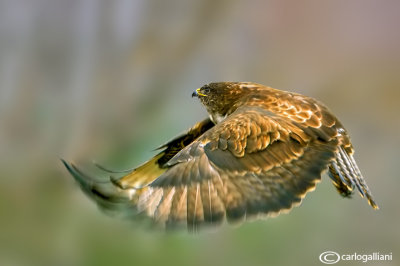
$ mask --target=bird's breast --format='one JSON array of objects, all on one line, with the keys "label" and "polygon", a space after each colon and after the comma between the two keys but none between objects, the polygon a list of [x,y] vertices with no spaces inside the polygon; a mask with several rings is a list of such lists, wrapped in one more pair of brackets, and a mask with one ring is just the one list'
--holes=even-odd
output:
[{"label": "bird's breast", "polygon": [[226,119],[227,115],[223,115],[216,113],[217,114],[212,114],[210,115],[210,119],[216,124],[220,123],[221,122]]}]

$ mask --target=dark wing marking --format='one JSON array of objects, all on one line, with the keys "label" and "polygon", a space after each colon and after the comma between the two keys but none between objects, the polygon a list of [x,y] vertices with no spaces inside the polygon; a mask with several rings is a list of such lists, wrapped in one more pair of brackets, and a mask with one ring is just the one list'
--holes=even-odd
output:
[{"label": "dark wing marking", "polygon": [[182,224],[187,223],[189,230],[196,230],[200,225],[219,224],[225,217],[230,221],[236,221],[249,217],[270,214],[276,214],[283,210],[289,210],[294,204],[298,204],[308,191],[314,188],[316,182],[320,179],[321,173],[332,159],[337,145],[337,140],[333,139],[329,142],[310,137],[301,129],[289,120],[257,107],[242,107],[224,121],[217,125],[181,151],[166,164],[169,168],[158,178],[150,184],[146,192],[141,198],[140,210],[145,212],[159,222],[168,225]]},{"label": "dark wing marking", "polygon": [[[122,173],[131,172],[127,176],[131,177],[133,173],[141,172],[139,168],[146,168],[148,172],[148,170],[152,169],[154,170],[158,168],[163,170],[165,162],[167,162],[181,150],[188,145],[205,132],[209,129],[214,126],[214,123],[208,118],[196,124],[186,132],[164,144],[155,150],[163,150],[150,160],[142,165],[136,168],[125,170],[111,170],[101,165],[96,162],[93,162],[95,166],[104,171],[110,173]],[[157,172],[152,175],[156,176]]]},{"label": "dark wing marking", "polygon": [[203,134],[204,133],[215,125],[210,118],[207,118],[202,121],[194,125],[193,127],[183,134],[177,137],[165,144],[157,149],[163,149],[163,155],[157,160],[157,164],[161,167],[173,157],[181,150]]},{"label": "dark wing marking", "polygon": [[165,144],[157,149],[163,149],[162,151],[150,160],[132,171],[132,172],[118,179],[113,179],[114,183],[124,189],[131,188],[137,188],[146,185],[154,180],[163,173],[165,172],[166,168],[165,164],[172,158],[181,150],[195,140],[205,132],[214,126],[214,123],[208,118],[200,122],[195,125],[185,133],[177,137]]}]

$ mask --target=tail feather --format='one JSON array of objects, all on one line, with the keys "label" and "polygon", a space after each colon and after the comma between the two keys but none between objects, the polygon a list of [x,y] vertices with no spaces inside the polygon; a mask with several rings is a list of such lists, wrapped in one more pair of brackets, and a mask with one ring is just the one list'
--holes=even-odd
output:
[{"label": "tail feather", "polygon": [[341,168],[340,170],[335,160],[329,166],[329,171],[328,173],[333,182],[334,185],[340,194],[344,197],[351,197],[351,196],[353,192],[353,187],[354,187],[350,180],[343,175]]},{"label": "tail feather", "polygon": [[345,197],[351,197],[356,187],[360,194],[360,195],[368,200],[369,205],[370,205],[375,209],[379,208],[375,201],[374,201],[371,193],[356,163],[352,154],[345,150],[342,145],[336,152],[335,160],[329,165],[329,175],[333,181],[333,183],[340,194]]}]

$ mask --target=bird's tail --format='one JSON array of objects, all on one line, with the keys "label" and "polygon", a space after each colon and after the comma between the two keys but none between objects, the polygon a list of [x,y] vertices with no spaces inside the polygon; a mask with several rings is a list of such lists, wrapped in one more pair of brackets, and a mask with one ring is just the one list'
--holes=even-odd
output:
[{"label": "bird's tail", "polygon": [[353,156],[350,152],[346,151],[344,147],[340,146],[336,152],[334,162],[333,160],[329,166],[329,170],[328,174],[333,181],[333,183],[340,194],[344,197],[350,197],[354,191],[355,186],[362,197],[365,197],[370,205],[375,209],[379,208],[373,199],[370,191],[355,161]]}]

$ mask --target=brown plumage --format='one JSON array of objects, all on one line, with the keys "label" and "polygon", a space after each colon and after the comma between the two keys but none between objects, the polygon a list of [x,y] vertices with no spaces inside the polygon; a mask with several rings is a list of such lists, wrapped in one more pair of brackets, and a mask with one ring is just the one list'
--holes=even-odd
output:
[{"label": "brown plumage", "polygon": [[240,221],[250,217],[258,217],[268,215],[276,215],[299,204],[308,191],[313,190],[323,171],[329,169],[328,173],[339,193],[348,198],[356,188],[374,209],[378,208],[353,157],[353,149],[347,132],[339,121],[324,105],[309,97],[275,89],[258,84],[246,82],[219,82],[206,85],[194,92],[192,96],[198,97],[209,113],[210,117],[198,123],[184,134],[161,146],[162,151],[149,161],[119,178],[111,178],[109,182],[100,182],[83,173],[72,164],[63,161],[68,170],[80,184],[83,190],[103,208],[152,218],[155,223],[170,228],[185,226],[190,230],[196,230],[202,226],[220,224],[225,218],[230,222]]}]

